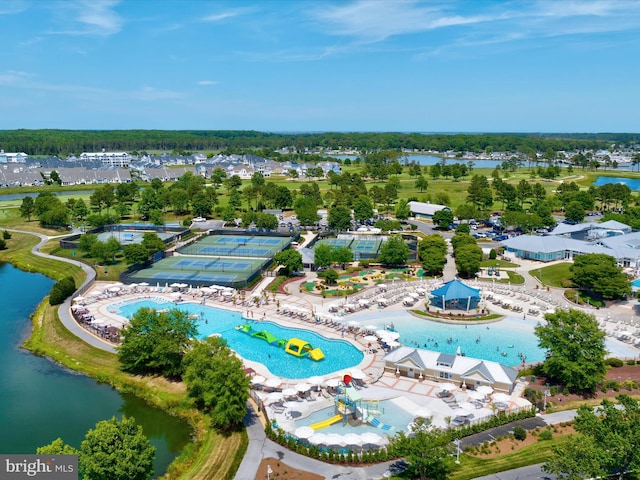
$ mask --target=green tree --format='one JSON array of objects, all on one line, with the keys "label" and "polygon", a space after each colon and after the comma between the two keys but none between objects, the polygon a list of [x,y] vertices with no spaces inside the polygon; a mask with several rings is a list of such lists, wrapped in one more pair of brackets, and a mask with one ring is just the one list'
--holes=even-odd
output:
[{"label": "green tree", "polygon": [[424,176],[420,175],[416,180],[415,184],[415,188],[419,189],[421,193],[426,190],[427,190],[428,186],[428,181]]},{"label": "green tree", "polygon": [[348,230],[351,226],[351,214],[350,210],[347,206],[343,205],[338,205],[333,207],[329,210],[328,217],[328,222],[329,228],[339,231],[343,231]]},{"label": "green tree", "polygon": [[32,197],[27,196],[23,198],[20,208],[20,214],[22,218],[27,218],[27,222],[31,220],[31,218],[35,212],[35,203]]},{"label": "green tree", "polygon": [[432,428],[423,421],[419,421],[409,436],[403,433],[396,435],[391,441],[390,449],[395,455],[405,458],[407,463],[404,473],[409,478],[424,480],[446,480],[453,467],[452,449],[449,435],[445,432]]},{"label": "green tree", "polygon": [[84,220],[89,214],[89,209],[83,199],[79,198],[73,205],[73,209],[71,211],[73,218],[80,220]]},{"label": "green tree", "polygon": [[162,239],[154,232],[145,232],[142,239],[141,244],[147,251],[149,256],[157,252],[164,251],[166,247],[166,245]]},{"label": "green tree", "polygon": [[325,271],[323,276],[326,284],[329,285],[334,285],[336,284],[339,277],[339,275],[337,271],[333,269],[329,269]]},{"label": "green tree", "polygon": [[226,431],[231,431],[236,429],[241,425],[246,414],[246,405],[249,395],[249,379],[245,373],[243,363],[227,346],[225,340],[215,337],[210,337],[203,341],[195,342],[183,359],[184,373],[183,378],[187,386],[188,395],[193,398],[199,408],[209,413],[214,427]]},{"label": "green tree", "polygon": [[298,196],[294,204],[294,210],[301,225],[314,225],[319,219],[317,212],[317,207],[313,199],[309,197]]},{"label": "green tree", "polygon": [[300,271],[303,267],[302,260],[302,255],[297,251],[293,249],[287,249],[277,253],[274,257],[274,262],[279,265],[283,265],[283,271],[284,275],[289,275],[294,272]]},{"label": "green tree", "polygon": [[572,281],[581,288],[605,300],[612,300],[625,298],[631,294],[631,287],[628,279],[614,257],[604,254],[585,254],[574,257],[574,262],[570,269],[572,273]]},{"label": "green tree", "polygon": [[602,381],[606,372],[606,367],[604,360],[607,352],[604,341],[605,333],[600,329],[594,316],[574,309],[568,310],[558,310],[555,314],[545,314],[546,324],[540,324],[535,328],[535,332],[539,339],[539,346],[549,351],[549,355],[542,367],[544,373],[570,388],[583,392],[593,392]]},{"label": "green tree", "polygon": [[318,243],[314,248],[314,264],[316,268],[322,268],[327,267],[333,264],[333,249],[330,245],[323,243]]},{"label": "green tree", "polygon": [[354,219],[358,221],[364,221],[373,218],[374,215],[373,204],[370,198],[364,195],[359,195],[353,203]]},{"label": "green tree", "polygon": [[456,267],[460,276],[467,278],[473,277],[480,269],[483,255],[482,250],[476,243],[472,244],[465,244],[455,249],[455,257]]},{"label": "green tree", "polygon": [[449,228],[453,221],[454,216],[452,211],[448,209],[442,209],[434,213],[432,220],[434,224],[437,228],[445,230]]},{"label": "green tree", "polygon": [[424,271],[432,275],[438,275],[443,272],[446,262],[446,257],[440,249],[433,247],[420,250],[420,258]]},{"label": "green tree", "polygon": [[471,182],[467,190],[468,194],[467,199],[474,207],[478,209],[491,207],[493,203],[493,198],[490,185],[486,176],[477,174],[472,177]]},{"label": "green tree", "polygon": [[178,309],[172,309],[167,312],[159,312],[153,309],[141,308],[133,315],[128,324],[121,331],[122,340],[121,345],[117,347],[119,360],[123,370],[137,374],[158,374],[173,378],[179,378],[182,373],[182,359],[190,343],[190,339],[198,335],[194,320],[189,318],[187,313]]},{"label": "green tree", "polygon": [[140,244],[131,244],[125,246],[123,250],[126,261],[130,264],[140,263],[141,264],[145,263],[149,258],[150,255],[148,250],[144,246]]},{"label": "green tree", "polygon": [[88,431],[81,445],[79,459],[79,468],[85,480],[147,480],[153,478],[153,463],[155,456],[155,449],[143,432],[142,427],[137,424],[134,418],[124,418],[120,421],[113,417],[109,420],[105,420],[97,423],[94,429]]},{"label": "green tree", "polygon": [[578,201],[572,201],[565,207],[565,218],[570,221],[578,223],[583,221],[585,214],[585,210],[582,204]]},{"label": "green tree", "polygon": [[115,261],[115,257],[117,253],[120,249],[121,245],[118,240],[114,237],[110,237],[106,242],[98,241],[92,244],[90,255],[94,258],[100,259],[105,264]]},{"label": "green tree", "polygon": [[446,242],[442,236],[437,234],[433,234],[427,236],[419,242],[419,251],[426,250],[430,248],[435,248],[440,251],[443,256],[446,255],[448,247]]},{"label": "green tree", "polygon": [[400,220],[406,220],[411,215],[411,211],[407,199],[401,199],[396,203],[395,213],[395,217]]},{"label": "green tree", "polygon": [[65,444],[61,438],[57,438],[49,444],[36,449],[36,453],[40,455],[78,455],[80,452],[75,448],[69,445]]},{"label": "green tree", "polygon": [[378,258],[377,260],[384,265],[405,265],[409,257],[409,248],[400,235],[393,235],[385,242],[381,246]]},{"label": "green tree", "polygon": [[600,407],[595,408],[584,405],[579,407],[574,426],[579,435],[563,445],[554,447],[552,456],[543,467],[544,472],[554,473],[572,480],[587,478],[635,478],[635,473],[640,470],[640,451],[637,447],[640,435],[640,408],[638,402],[627,394],[616,396],[617,404],[607,399],[603,400]]},{"label": "green tree", "polygon": [[93,248],[93,246],[98,240],[98,236],[95,234],[83,234],[80,238],[78,242],[78,248],[82,251],[86,253],[90,254]]},{"label": "green tree", "polygon": [[334,247],[332,253],[333,262],[339,264],[344,268],[347,263],[353,262],[354,258],[353,252],[349,248],[345,247]]}]

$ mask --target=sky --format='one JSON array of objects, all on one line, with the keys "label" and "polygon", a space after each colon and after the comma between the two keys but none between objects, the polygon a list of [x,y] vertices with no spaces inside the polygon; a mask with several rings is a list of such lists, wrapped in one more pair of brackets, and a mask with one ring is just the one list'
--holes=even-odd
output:
[{"label": "sky", "polygon": [[465,1],[387,0],[0,0],[0,129],[35,128],[81,129],[254,130],[273,132],[364,131],[381,132],[640,132],[640,0]]}]

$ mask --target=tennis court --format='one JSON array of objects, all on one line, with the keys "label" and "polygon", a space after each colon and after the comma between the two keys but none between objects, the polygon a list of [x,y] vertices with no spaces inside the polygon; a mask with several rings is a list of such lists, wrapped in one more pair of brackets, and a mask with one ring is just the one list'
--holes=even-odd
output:
[{"label": "tennis court", "polygon": [[331,238],[327,239],[319,240],[315,245],[327,245],[334,248],[350,248],[353,241],[352,238]]},{"label": "tennis court", "polygon": [[235,235],[212,235],[202,239],[195,243],[178,249],[181,254],[196,255],[223,256],[270,258],[290,245],[291,239],[286,237],[251,236]]},{"label": "tennis court", "polygon": [[377,236],[373,237],[369,236],[351,236],[341,235],[340,237],[324,239],[318,241],[315,246],[322,245],[327,245],[333,248],[349,248],[352,252],[355,260],[373,260],[378,257],[381,245],[385,241],[387,237]]},{"label": "tennis court", "polygon": [[194,286],[211,285],[216,284],[236,287],[245,286],[260,273],[262,269],[269,261],[268,259],[247,259],[215,258],[205,259],[197,257],[179,256],[165,258],[156,262],[150,267],[129,274],[129,280],[134,282],[163,283],[180,281]]},{"label": "tennis court", "polygon": [[[115,231],[105,231],[97,234],[98,241],[107,242],[110,238],[114,238],[119,241],[122,245],[135,244],[141,243],[144,235],[147,232],[139,230],[119,230]],[[152,231],[159,236],[158,237],[164,241],[175,235],[175,233],[169,232],[158,232]]]}]

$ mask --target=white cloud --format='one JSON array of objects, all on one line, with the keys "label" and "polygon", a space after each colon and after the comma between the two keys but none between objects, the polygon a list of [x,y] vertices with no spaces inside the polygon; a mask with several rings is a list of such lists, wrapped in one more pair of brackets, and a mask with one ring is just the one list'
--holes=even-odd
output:
[{"label": "white cloud", "polygon": [[124,23],[123,19],[114,9],[120,2],[120,0],[69,0],[62,3],[49,4],[54,10],[56,19],[62,28],[52,30],[46,33],[54,34],[69,35],[85,35],[110,36],[121,31]]},{"label": "white cloud", "polygon": [[219,83],[220,82],[209,80],[201,80],[197,82],[198,85],[205,86],[215,85]]},{"label": "white cloud", "polygon": [[319,29],[329,35],[346,37],[347,41],[324,47],[323,54],[318,57],[347,53],[367,45],[379,47],[393,37],[421,34],[438,29],[448,30],[448,34],[435,38],[418,37],[411,46],[423,49],[429,55],[502,43],[522,47],[524,40],[637,29],[640,24],[640,0],[570,0],[562,1],[540,0],[533,2],[426,2],[418,0],[398,0],[388,1],[356,0],[348,4],[341,3],[333,6],[313,9],[309,13],[319,25]]},{"label": "white cloud", "polygon": [[217,22],[231,18],[246,15],[252,13],[257,9],[254,8],[247,7],[245,8],[241,8],[233,9],[209,15],[199,19],[204,22]]},{"label": "white cloud", "polygon": [[0,3],[0,15],[11,15],[20,13],[26,10],[28,7],[26,0],[5,0]]},{"label": "white cloud", "polygon": [[414,0],[376,1],[359,0],[347,5],[339,5],[327,8],[317,9],[311,12],[316,19],[331,24],[327,30],[329,34],[355,37],[361,42],[367,43],[382,41],[392,36],[423,32],[439,28],[461,25],[467,25],[492,20],[493,16],[481,15],[474,15],[468,16],[446,13],[453,4],[423,4]]}]

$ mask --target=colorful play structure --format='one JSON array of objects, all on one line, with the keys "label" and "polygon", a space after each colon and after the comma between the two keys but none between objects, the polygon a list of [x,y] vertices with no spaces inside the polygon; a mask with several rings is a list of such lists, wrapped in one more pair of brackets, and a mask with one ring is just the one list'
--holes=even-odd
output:
[{"label": "colorful play structure", "polygon": [[250,324],[246,323],[236,327],[236,329],[255,338],[261,339],[273,346],[284,348],[285,352],[294,356],[301,357],[307,357],[315,361],[320,361],[326,357],[320,348],[315,348],[309,343],[303,340],[297,338],[285,339],[278,338],[270,332],[264,330],[256,331]]},{"label": "colorful play structure", "polygon": [[380,407],[378,400],[364,400],[358,391],[353,385],[351,376],[347,374],[344,376],[342,384],[338,388],[338,394],[334,399],[335,411],[335,415],[323,420],[310,425],[314,430],[322,429],[341,421],[345,424],[348,423],[355,426],[365,422],[381,430],[390,431],[395,427],[384,423],[376,416],[383,413]]}]

